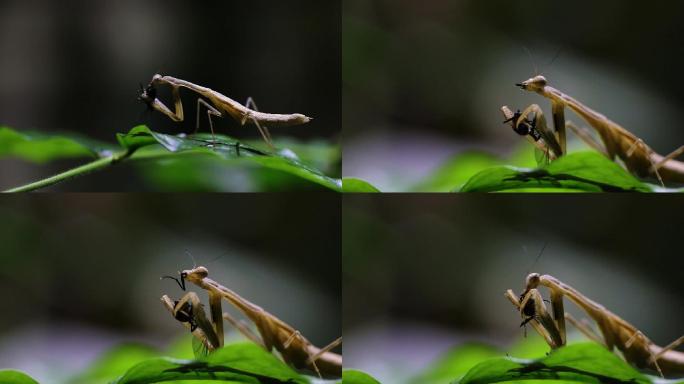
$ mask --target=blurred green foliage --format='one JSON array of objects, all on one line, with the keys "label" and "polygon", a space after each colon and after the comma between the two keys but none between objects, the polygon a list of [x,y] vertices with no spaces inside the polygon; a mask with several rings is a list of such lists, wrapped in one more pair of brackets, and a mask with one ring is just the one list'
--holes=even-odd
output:
[{"label": "blurred green foliage", "polygon": [[38,384],[34,379],[22,372],[14,370],[0,370],[0,381],[4,384]]}]

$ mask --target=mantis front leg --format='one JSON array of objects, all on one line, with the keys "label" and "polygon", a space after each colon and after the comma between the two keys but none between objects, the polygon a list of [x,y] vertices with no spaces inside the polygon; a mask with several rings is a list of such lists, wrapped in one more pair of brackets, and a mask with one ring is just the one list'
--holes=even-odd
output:
[{"label": "mantis front leg", "polygon": [[164,305],[179,322],[183,323],[185,327],[191,331],[194,337],[204,344],[208,351],[212,351],[222,346],[223,342],[218,336],[212,323],[207,319],[199,298],[195,292],[189,292],[177,301],[172,300],[166,295],[162,296],[161,300]]},{"label": "mantis front leg", "polygon": [[544,339],[551,348],[555,349],[564,345],[565,341],[565,334],[562,335],[556,323],[547,310],[542,297],[537,289],[531,289],[519,296],[515,295],[509,288],[505,295],[518,310],[524,319],[521,325],[521,327],[529,323]]},{"label": "mantis front leg", "polygon": [[[523,111],[513,114],[511,110],[506,106],[501,108],[507,118],[506,123],[511,123],[514,130],[521,135],[528,134],[534,142],[532,143],[540,149],[552,152],[550,157],[552,160],[566,153],[566,128],[570,130],[589,146],[601,153],[610,158],[609,152],[604,145],[594,139],[587,129],[580,127],[569,121],[564,121],[564,128],[556,129],[556,133],[551,132],[547,127],[546,119],[540,107],[536,104],[532,104]],[[555,107],[553,114],[554,126],[560,126],[560,119],[564,119],[564,113],[562,108]],[[539,139],[543,139],[544,143],[539,143]],[[532,119],[527,118],[532,115]]]},{"label": "mantis front leg", "polygon": [[587,128],[578,126],[570,121],[566,121],[566,127],[570,129],[573,133],[588,145],[608,158],[609,156],[608,152],[603,144],[594,139],[590,132]]},{"label": "mantis front leg", "polygon": [[201,342],[202,342],[210,352],[224,345],[222,320],[225,319],[246,337],[252,341],[259,345],[264,346],[264,342],[244,325],[227,313],[221,313],[221,301],[216,302],[210,298],[210,311],[212,320],[207,319],[200,300],[197,294],[193,292],[188,292],[179,300],[175,301],[171,299],[166,295],[162,296],[161,301],[174,318],[180,322]]},{"label": "mantis front leg", "polygon": [[567,149],[566,140],[566,124],[564,112],[565,107],[563,104],[556,102],[552,102],[552,115],[554,123],[555,136],[558,140],[559,148],[562,154],[565,154]]},{"label": "mantis front leg", "polygon": [[143,89],[141,85],[142,90],[138,99],[144,102],[150,108],[156,110],[169,118],[175,122],[182,122],[184,119],[184,115],[183,108],[179,93],[179,86],[172,86],[172,96],[174,103],[174,113],[162,102],[157,97],[157,88],[151,83],[148,87]]},{"label": "mantis front leg", "polygon": [[[546,120],[543,112],[538,104],[532,104],[522,112],[513,113],[507,106],[503,106],[501,109],[506,119],[503,123],[510,123],[514,131],[520,135],[525,135],[530,137],[534,145],[544,151],[549,153],[549,157],[553,159],[562,156],[565,152],[561,145],[557,136],[547,128]],[[540,143],[541,138],[544,144]],[[532,115],[532,119],[528,118]]]},{"label": "mantis front leg", "polygon": [[554,304],[554,313],[557,313],[553,319],[549,314],[543,301],[542,297],[537,289],[531,289],[525,294],[521,295],[522,300],[510,290],[506,291],[506,296],[519,310],[524,319],[521,325],[532,324],[533,328],[543,337],[549,346],[553,349],[563,346],[567,342],[566,337],[565,322],[560,319],[566,320],[591,340],[599,344],[605,345],[605,340],[590,327],[586,320],[580,321],[576,320],[573,316],[568,313],[561,314],[563,310],[562,296],[555,295],[551,300]]}]

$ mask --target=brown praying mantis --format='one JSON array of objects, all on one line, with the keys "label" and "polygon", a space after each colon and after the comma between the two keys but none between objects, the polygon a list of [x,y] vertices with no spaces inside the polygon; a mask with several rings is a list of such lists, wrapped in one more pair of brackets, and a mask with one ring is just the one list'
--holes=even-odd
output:
[{"label": "brown praying mantis", "polygon": [[[507,123],[511,123],[514,130],[521,135],[528,135],[537,143],[541,137],[544,142],[536,146],[545,148],[552,158],[560,157],[566,153],[566,126],[591,147],[602,153],[611,160],[620,159],[631,173],[642,178],[653,176],[657,177],[661,184],[665,182],[684,183],[684,163],[674,159],[684,153],[684,145],[666,156],[662,156],[654,151],[639,138],[616,123],[570,96],[548,85],[545,76],[536,76],[515,85],[526,91],[535,92],[551,101],[553,122],[555,132],[550,132],[546,127],[546,121],[539,105],[533,104],[521,112],[513,113],[507,106],[501,107]],[[567,106],[587,122],[599,135],[601,142],[597,142],[586,128],[579,127],[565,120],[564,111]],[[531,119],[527,118],[531,115],[535,116]]]},{"label": "brown praying mantis", "polygon": [[[266,126],[293,126],[307,123],[313,119],[300,113],[286,114],[279,114],[259,112],[252,98],[248,98],[244,105],[214,90],[174,77],[155,74],[147,87],[140,86],[139,100],[145,102],[150,108],[162,113],[175,122],[182,122],[184,118],[183,108],[179,93],[179,88],[186,88],[198,94],[197,105],[196,132],[199,128],[201,106],[207,107],[207,115],[212,135],[215,141],[213,125],[211,116],[222,117],[224,113],[232,117],[243,126],[248,123],[254,124],[269,147],[273,148],[271,136]],[[174,113],[157,98],[157,88],[161,85],[167,85],[171,87],[174,104]]]},{"label": "brown praying mantis", "polygon": [[[210,352],[223,345],[224,334],[223,323],[224,318],[250,340],[260,345],[268,351],[277,350],[285,362],[298,370],[314,373],[323,378],[340,378],[342,373],[342,356],[330,351],[342,343],[341,337],[322,348],[316,347],[303,336],[300,332],[260,307],[243,298],[233,291],[208,278],[208,269],[201,266],[179,272],[179,278],[168,276],[162,277],[174,279],[184,292],[186,280],[207,291],[209,299],[210,320],[206,317],[203,307],[196,293],[188,291],[180,300],[175,301],[164,295],[161,299],[165,307],[171,312],[175,319],[183,323]],[[259,334],[255,334],[228,313],[222,313],[221,303],[223,298],[235,307],[254,323]]]},{"label": "brown praying mantis", "polygon": [[[524,320],[521,325],[531,324],[553,350],[566,344],[566,319],[586,336],[592,340],[603,345],[609,350],[616,348],[621,351],[626,361],[639,368],[646,368],[657,371],[661,375],[684,374],[684,353],[673,350],[684,342],[684,335],[665,347],[657,346],[635,327],[599,304],[588,298],[572,287],[549,275],[541,275],[537,273],[530,273],[526,279],[526,289],[518,296],[511,289],[507,290],[505,295],[519,311]],[[564,297],[570,300],[592,318],[598,327],[601,335],[597,334],[587,322],[580,322],[564,311],[563,301]],[[538,289],[541,285],[550,291],[551,315],[547,310],[543,299]]]}]

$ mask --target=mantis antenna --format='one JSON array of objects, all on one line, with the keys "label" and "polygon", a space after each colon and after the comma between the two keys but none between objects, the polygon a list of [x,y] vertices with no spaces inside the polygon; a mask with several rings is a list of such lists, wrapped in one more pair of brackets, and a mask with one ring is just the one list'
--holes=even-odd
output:
[{"label": "mantis antenna", "polygon": [[548,244],[548,241],[546,241],[543,245],[538,254],[536,258],[530,268],[527,270],[526,274],[527,276],[530,272],[532,267],[535,267],[536,263],[538,262],[545,250]]}]

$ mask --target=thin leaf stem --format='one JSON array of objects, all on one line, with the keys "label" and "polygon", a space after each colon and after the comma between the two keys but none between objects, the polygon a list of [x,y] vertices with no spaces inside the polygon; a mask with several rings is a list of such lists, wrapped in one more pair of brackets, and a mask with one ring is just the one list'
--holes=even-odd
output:
[{"label": "thin leaf stem", "polygon": [[129,151],[122,151],[96,160],[53,176],[20,186],[3,191],[3,193],[28,192],[33,191],[53,185],[75,177],[83,175],[106,167],[114,164],[130,156],[133,152]]}]

